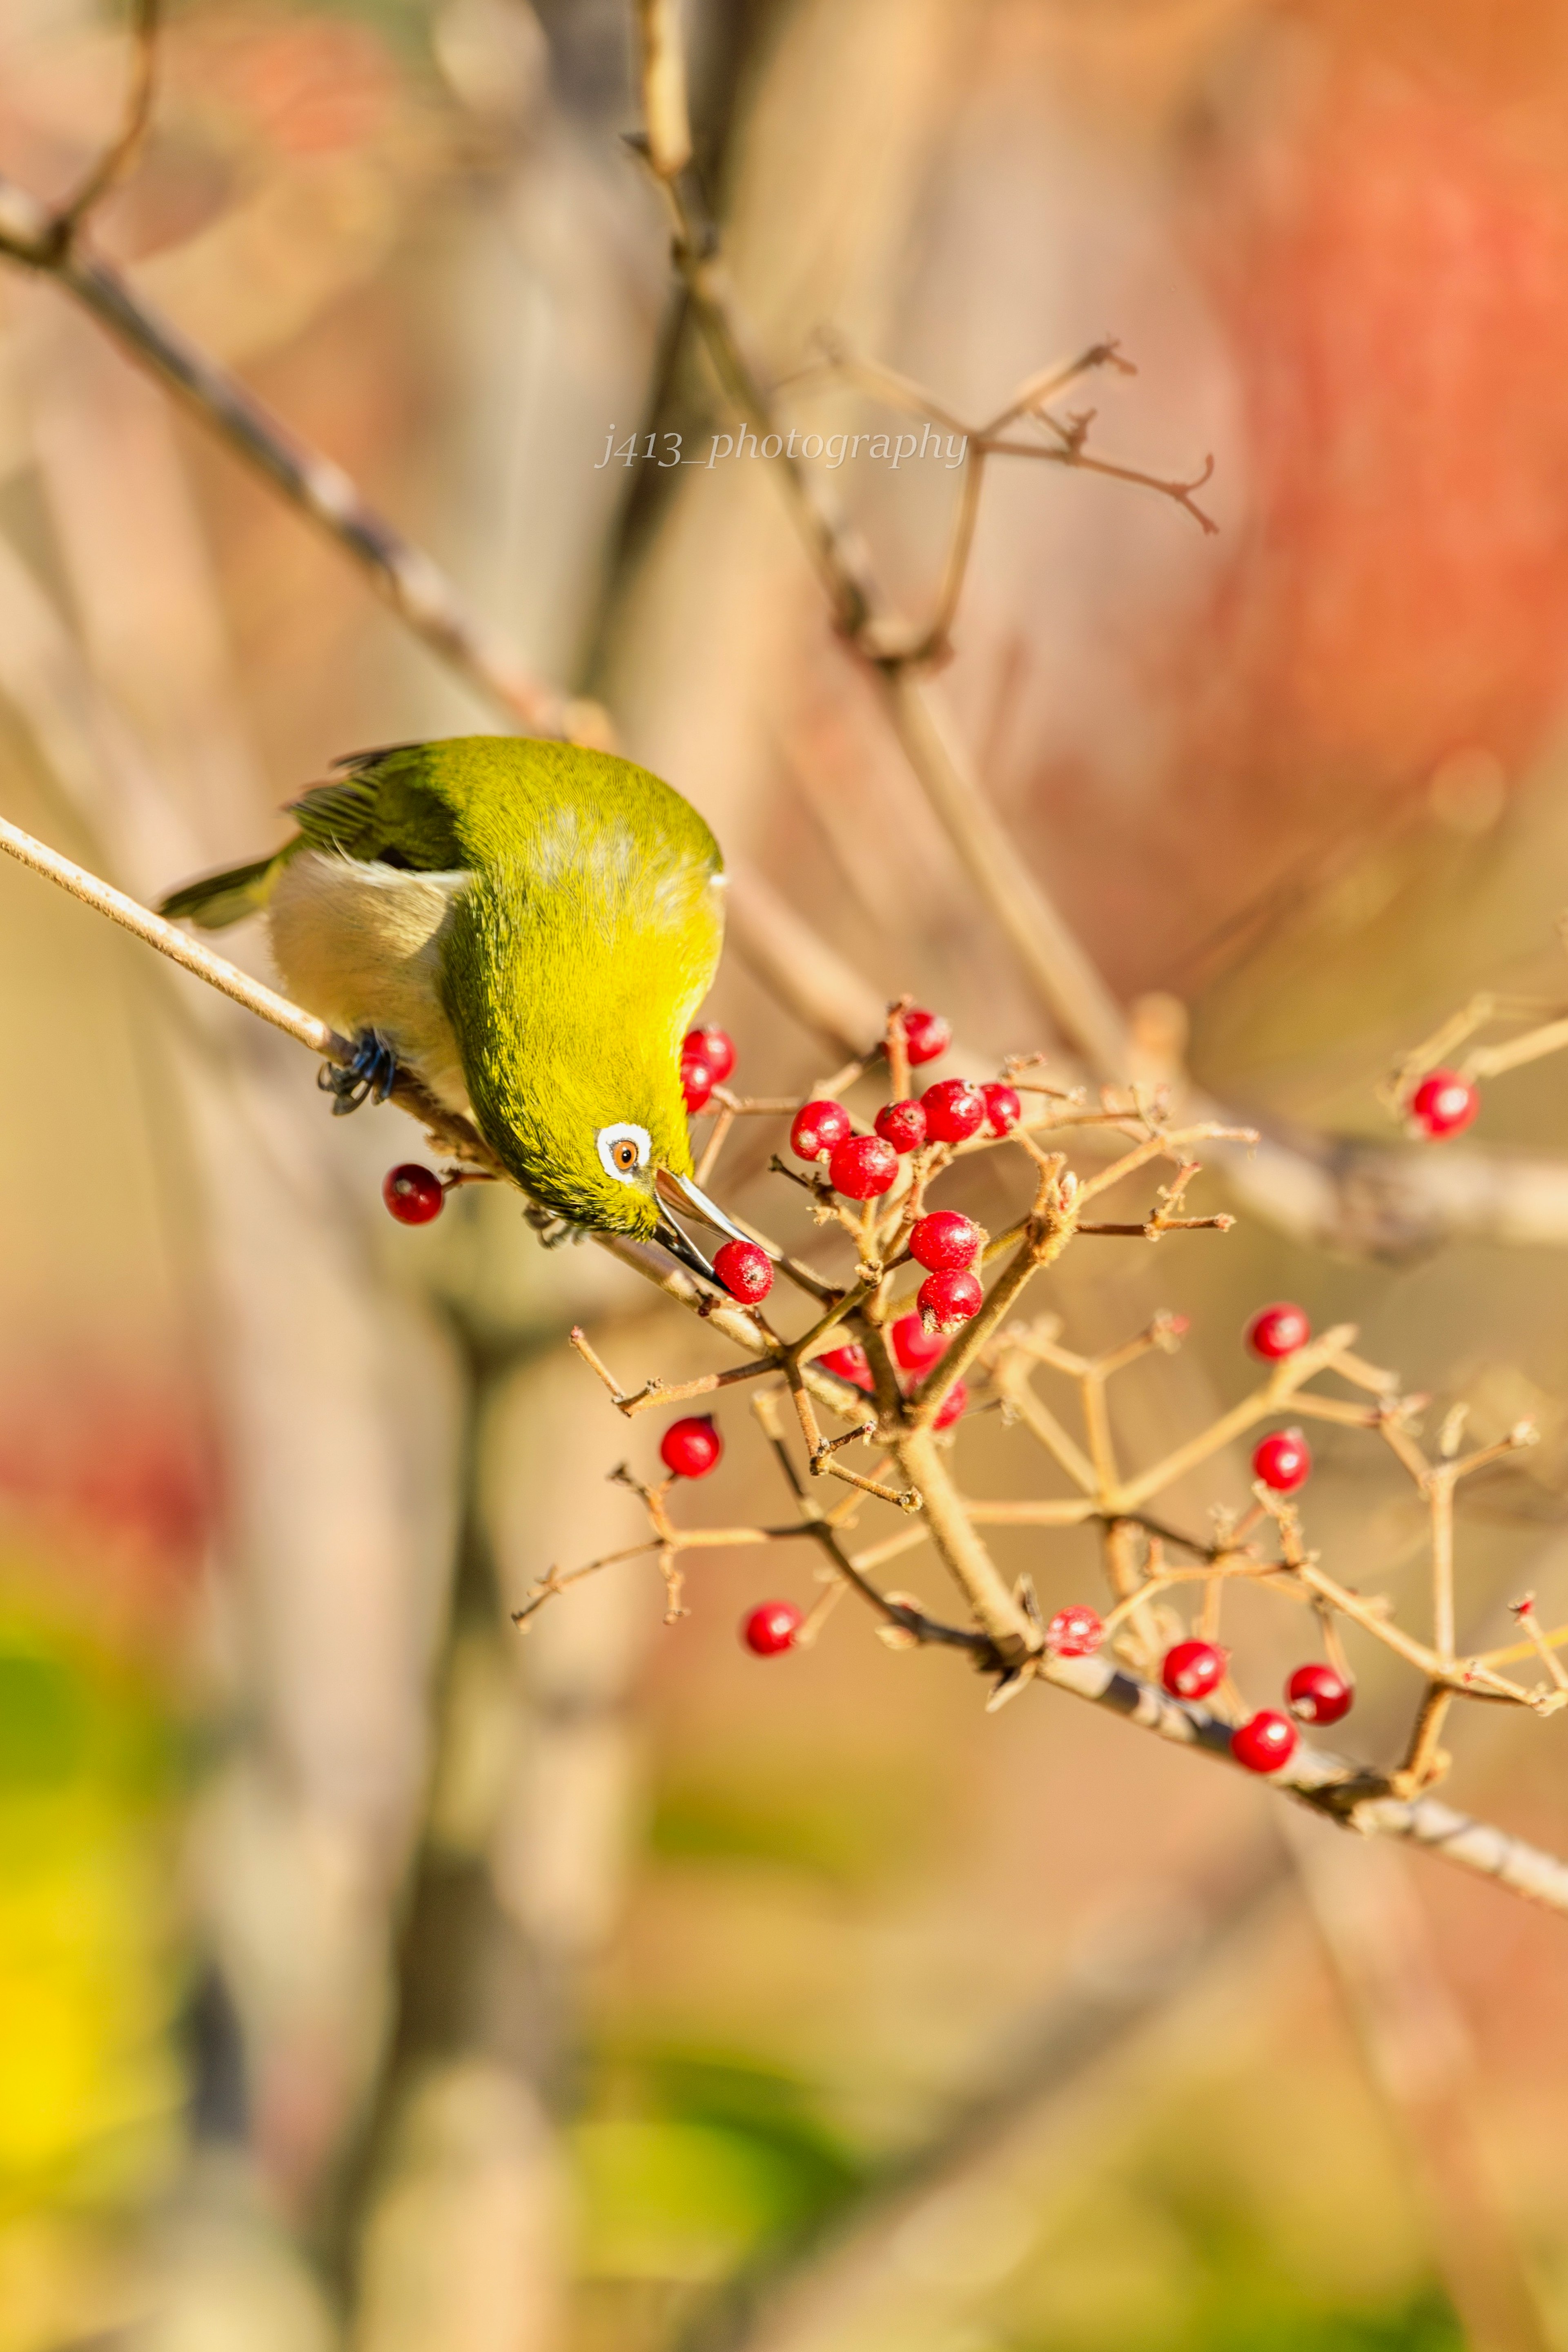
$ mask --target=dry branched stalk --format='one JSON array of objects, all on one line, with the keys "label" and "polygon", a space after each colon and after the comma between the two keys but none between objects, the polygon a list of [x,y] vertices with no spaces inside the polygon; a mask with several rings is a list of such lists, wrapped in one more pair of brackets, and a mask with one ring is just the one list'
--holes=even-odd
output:
[{"label": "dry branched stalk", "polygon": [[[1060,1344],[1053,1327],[1008,1321],[1032,1279],[1078,1237],[1109,1232],[1157,1243],[1175,1225],[1224,1228],[1224,1216],[1170,1217],[1195,1173],[1192,1145],[1248,1137],[1213,1123],[1172,1127],[1159,1103],[1131,1093],[1088,1110],[1079,1097],[1037,1086],[1029,1118],[907,1153],[890,1189],[855,1212],[808,1178],[820,1231],[843,1233],[854,1263],[837,1272],[786,1256],[779,1270],[811,1304],[804,1331],[786,1338],[758,1311],[705,1290],[653,1247],[604,1234],[592,1237],[749,1358],[695,1386],[624,1388],[580,1332],[572,1341],[623,1414],[772,1373],[757,1412],[797,1506],[793,1522],[709,1531],[684,1529],[668,1515],[666,1487],[641,1487],[652,1535],[631,1553],[655,1554],[674,1615],[683,1612],[680,1559],[689,1550],[810,1539],[832,1581],[856,1591],[895,1648],[933,1643],[962,1648],[994,1682],[993,1706],[1040,1680],[1113,1709],[1162,1737],[1233,1759],[1234,1715],[1172,1696],[1136,1672],[1170,1629],[1164,1595],[1184,1583],[1202,1587],[1202,1622],[1213,1631],[1224,1580],[1242,1577],[1379,1641],[1420,1672],[1425,1695],[1403,1760],[1380,1771],[1300,1745],[1270,1783],[1355,1829],[1410,1838],[1552,1907],[1568,1912],[1568,1865],[1495,1828],[1466,1820],[1421,1792],[1442,1768],[1437,1731],[1455,1699],[1482,1699],[1550,1715],[1568,1703],[1568,1677],[1549,1664],[1545,1678],[1523,1684],[1502,1669],[1554,1654],[1568,1627],[1542,1635],[1525,1614],[1528,1640],[1474,1658],[1457,1655],[1453,1637],[1453,1493],[1465,1477],[1534,1438],[1523,1424],[1497,1444],[1460,1453],[1461,1417],[1449,1415],[1435,1458],[1419,1447],[1416,1400],[1354,1352],[1354,1329],[1339,1326],[1281,1360],[1254,1393],[1158,1462],[1130,1471],[1118,1462],[1105,1404],[1106,1384],[1139,1356],[1178,1344],[1182,1327],[1168,1317],[1101,1358],[1079,1357]],[[1347,1590],[1304,1546],[1295,1509],[1261,1484],[1254,1513],[1203,1539],[1166,1525],[1145,1507],[1230,1440],[1287,1405],[1297,1413],[1365,1430],[1395,1452],[1432,1513],[1432,1630],[1428,1638],[1397,1623],[1386,1605]],[[977,1254],[995,1273],[988,1294],[935,1365],[905,1381],[893,1326],[915,1320],[910,1239],[934,1181],[978,1151],[1020,1153],[1033,1189],[1026,1213]],[[1090,1652],[1043,1625],[1028,1585],[1009,1589],[981,1533],[987,1524],[1074,1525],[1099,1524],[1113,1600],[1110,1643]],[[350,1049],[326,1026],[83,869],[0,820],[0,847],[331,1062]],[[974,1404],[993,1402],[1036,1438],[1078,1493],[1033,1504],[989,1504],[964,1496],[952,1467],[966,1371],[986,1383]],[[967,1622],[950,1622],[876,1581],[881,1566],[927,1539],[965,1600]],[[394,1094],[467,1172],[490,1172],[492,1157],[467,1121],[434,1110],[417,1080],[402,1072]],[[1084,1211],[1163,1159],[1177,1171],[1144,1219],[1105,1224]],[[1086,1125],[1120,1130],[1127,1149],[1081,1179],[1061,1146]],[[1039,1370],[1061,1372],[1079,1386],[1082,1443],[1032,1392]],[[821,1405],[874,1449],[873,1475],[849,1469],[816,1419]],[[844,1540],[862,1511],[880,1502],[899,1510],[899,1528],[852,1553]],[[881,1038],[839,1075],[844,1082],[904,1066]],[[825,1343],[863,1349],[867,1389],[819,1360]],[[550,1574],[524,1608],[525,1616],[607,1559]],[[803,1477],[778,1413],[788,1396],[806,1450]],[[815,1477],[850,1485],[831,1510],[812,1496]],[[718,1113],[783,1116],[727,1095]],[[1354,1395],[1325,1394],[1309,1384],[1335,1374]]]}]

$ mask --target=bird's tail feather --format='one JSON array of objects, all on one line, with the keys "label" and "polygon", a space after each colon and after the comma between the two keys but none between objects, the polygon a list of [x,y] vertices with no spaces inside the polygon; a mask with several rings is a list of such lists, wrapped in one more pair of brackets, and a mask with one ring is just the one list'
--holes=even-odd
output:
[{"label": "bird's tail feather", "polygon": [[221,929],[263,908],[269,894],[277,860],[275,856],[194,880],[168,896],[157,911],[169,919],[189,919],[204,929]]}]

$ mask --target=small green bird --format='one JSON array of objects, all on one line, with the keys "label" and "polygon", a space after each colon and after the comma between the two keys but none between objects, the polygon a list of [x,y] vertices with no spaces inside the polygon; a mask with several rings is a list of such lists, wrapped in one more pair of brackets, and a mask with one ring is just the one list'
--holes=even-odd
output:
[{"label": "small green bird", "polygon": [[354,1066],[323,1076],[342,1111],[387,1094],[395,1061],[407,1065],[442,1103],[471,1118],[503,1164],[533,1200],[578,1226],[655,1238],[710,1278],[706,1260],[665,1213],[680,1207],[732,1237],[745,1238],[695,1185],[680,1070],[681,1041],[712,980],[723,939],[723,856],[705,821],[671,786],[627,761],[549,740],[471,736],[382,750],[338,762],[344,773],[291,803],[298,834],[270,856],[186,885],[160,911],[212,930],[265,909],[275,961],[292,996],[360,1045]]}]

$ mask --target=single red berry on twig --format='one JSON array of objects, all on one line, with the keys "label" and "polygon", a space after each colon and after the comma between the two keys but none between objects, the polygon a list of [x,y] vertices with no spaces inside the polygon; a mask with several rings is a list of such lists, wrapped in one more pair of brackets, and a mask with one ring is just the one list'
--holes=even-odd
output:
[{"label": "single red berry on twig", "polygon": [[862,1201],[885,1193],[898,1178],[899,1157],[891,1145],[878,1136],[850,1136],[834,1147],[829,1162],[829,1176],[832,1188],[847,1198]]},{"label": "single red berry on twig", "polygon": [[674,1475],[694,1480],[710,1474],[717,1465],[723,1450],[721,1439],[713,1416],[686,1416],[668,1425],[660,1442],[660,1455],[667,1470]]},{"label": "single red berry on twig", "polygon": [[887,1105],[878,1112],[874,1122],[876,1133],[901,1155],[918,1149],[926,1139],[925,1116],[917,1101],[906,1099]]},{"label": "single red berry on twig", "polygon": [[1298,1667],[1291,1675],[1286,1686],[1286,1696],[1291,1713],[1303,1721],[1317,1724],[1333,1724],[1348,1713],[1354,1702],[1354,1686],[1337,1670],[1324,1663],[1312,1662]]},{"label": "single red berry on twig", "polygon": [[729,1239],[716,1251],[713,1263],[716,1276],[729,1295],[747,1304],[758,1304],[768,1295],[773,1284],[773,1266],[766,1252],[758,1244],[746,1240]]},{"label": "single red berry on twig", "polygon": [[848,1112],[836,1101],[818,1098],[807,1102],[795,1113],[790,1130],[790,1146],[796,1156],[807,1160],[818,1160],[852,1133],[852,1122]]},{"label": "single red berry on twig", "polygon": [[727,1033],[715,1026],[698,1026],[688,1032],[683,1042],[682,1057],[699,1059],[707,1065],[714,1083],[722,1085],[732,1074],[736,1066],[736,1054],[733,1042]]},{"label": "single red berry on twig", "polygon": [[857,1343],[831,1349],[815,1360],[824,1369],[838,1375],[869,1393],[873,1391],[873,1381],[865,1349]]},{"label": "single red berry on twig", "polygon": [[960,1379],[954,1383],[931,1424],[935,1431],[942,1431],[951,1425],[963,1412],[968,1401],[968,1391],[966,1383]]},{"label": "single red berry on twig", "polygon": [[440,1214],[444,1203],[444,1187],[434,1172],[416,1163],[405,1163],[393,1168],[382,1181],[382,1199],[390,1213],[399,1222],[411,1226],[424,1225]]},{"label": "single red berry on twig", "polygon": [[1189,1639],[1177,1643],[1166,1653],[1162,1664],[1161,1677],[1165,1689],[1174,1696],[1193,1701],[1207,1696],[1224,1678],[1229,1654],[1214,1643],[1199,1639]]},{"label": "single red berry on twig", "polygon": [[1020,1119],[1022,1108],[1019,1093],[1010,1086],[1002,1082],[985,1082],[979,1088],[986,1108],[986,1122],[993,1135],[1003,1136],[1011,1131]]},{"label": "single red berry on twig", "polygon": [[1298,1744],[1298,1733],[1288,1717],[1273,1710],[1259,1711],[1232,1732],[1230,1742],[1232,1755],[1245,1769],[1262,1775],[1275,1772],[1289,1762]]},{"label": "single red berry on twig", "polygon": [[896,1361],[905,1370],[918,1373],[929,1370],[945,1351],[946,1340],[938,1334],[927,1330],[919,1312],[910,1312],[897,1318],[892,1326],[889,1334]]},{"label": "single red berry on twig", "polygon": [[1268,1435],[1257,1445],[1252,1457],[1253,1476],[1275,1492],[1284,1494],[1295,1493],[1305,1482],[1312,1467],[1311,1451],[1301,1431],[1293,1429]]},{"label": "single red berry on twig", "polygon": [[1070,1657],[1091,1655],[1100,1648],[1104,1637],[1103,1622],[1096,1611],[1084,1604],[1072,1604],[1055,1613],[1045,1627],[1046,1648],[1054,1654]]},{"label": "single red berry on twig", "polygon": [[685,1105],[689,1114],[700,1112],[706,1105],[711,1096],[715,1083],[715,1076],[706,1061],[698,1055],[684,1054],[680,1065],[680,1075]]},{"label": "single red berry on twig", "polygon": [[982,1242],[980,1232],[968,1218],[954,1211],[937,1211],[917,1220],[909,1235],[909,1252],[917,1263],[933,1272],[962,1270],[971,1266]]},{"label": "single red berry on twig", "polygon": [[792,1647],[803,1621],[802,1612],[793,1604],[785,1601],[771,1601],[760,1604],[750,1611],[742,1622],[740,1631],[742,1642],[755,1654],[767,1657],[780,1654]]},{"label": "single red berry on twig", "polygon": [[986,1102],[979,1089],[961,1079],[941,1081],[926,1089],[919,1100],[925,1118],[927,1134],[931,1140],[956,1143],[975,1136],[986,1120]]},{"label": "single red berry on twig", "polygon": [[912,1066],[919,1066],[939,1057],[951,1043],[951,1024],[940,1014],[921,1008],[909,1008],[903,1014],[903,1023],[908,1060]]},{"label": "single red berry on twig", "polygon": [[1256,1356],[1266,1360],[1279,1360],[1298,1351],[1311,1339],[1312,1326],[1303,1309],[1291,1302],[1280,1301],[1263,1307],[1253,1317],[1247,1328],[1246,1344]]},{"label": "single red berry on twig", "polygon": [[920,1314],[943,1333],[951,1333],[973,1318],[983,1304],[983,1293],[977,1278],[968,1271],[932,1272],[922,1285],[916,1297]]},{"label": "single red berry on twig", "polygon": [[1438,1069],[1428,1073],[1410,1097],[1408,1108],[1412,1121],[1431,1140],[1444,1139],[1468,1128],[1478,1115],[1480,1103],[1479,1089],[1471,1081],[1453,1070]]}]

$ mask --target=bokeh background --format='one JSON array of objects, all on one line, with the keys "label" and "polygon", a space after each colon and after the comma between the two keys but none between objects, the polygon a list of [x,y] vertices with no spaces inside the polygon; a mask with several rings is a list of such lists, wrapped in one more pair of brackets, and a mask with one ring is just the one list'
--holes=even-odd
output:
[{"label": "bokeh background", "polygon": [[[506,1619],[535,1577],[638,1533],[615,1463],[652,1468],[656,1429],[617,1422],[563,1339],[580,1319],[626,1380],[706,1365],[703,1340],[592,1249],[541,1254],[508,1198],[465,1192],[429,1232],[392,1225],[378,1184],[414,1139],[395,1111],[329,1122],[305,1056],[21,872],[5,872],[0,911],[0,2352],[1396,2352],[1568,2346],[1563,1926],[1490,1887],[1282,1819],[1278,1800],[1045,1693],[990,1718],[951,1659],[890,1654],[846,1608],[814,1651],[764,1667],[735,1643],[741,1608],[808,1571],[713,1557],[673,1630],[645,1565],[589,1582],[519,1641]],[[1552,921],[1568,901],[1568,19],[1543,0],[693,0],[685,14],[699,152],[746,308],[778,373],[807,363],[824,328],[978,416],[1048,360],[1113,333],[1140,370],[1089,389],[1105,446],[1159,472],[1215,459],[1213,539],[1156,497],[1045,466],[995,467],[941,691],[989,793],[1115,992],[1163,1037],[1185,1006],[1198,1080],[1280,1134],[1397,1141],[1373,1094],[1388,1060],[1481,984],[1564,994]],[[163,37],[154,137],[93,232],[142,289],[440,559],[527,665],[608,704],[626,750],[673,779],[880,997],[909,988],[992,1055],[1057,1041],[906,772],[867,679],[834,636],[769,468],[602,465],[608,437],[676,430],[698,451],[728,421],[671,292],[661,211],[622,135],[638,121],[622,0],[371,0],[331,7],[184,0]],[[142,897],[281,837],[280,804],[349,750],[497,723],[317,538],[39,278],[0,275],[0,806]],[[1291,1295],[1490,1436],[1533,1412],[1544,1444],[1469,1496],[1460,1538],[1465,1639],[1499,1640],[1518,1591],[1568,1614],[1563,1064],[1489,1088],[1477,1149],[1537,1170],[1534,1224],[1381,1255],[1312,1245],[1256,1199],[1235,1233],[1069,1256],[1051,1297],[1074,1345],[1110,1345],[1166,1306],[1193,1319],[1187,1349],[1129,1380],[1121,1441],[1150,1454],[1242,1391],[1245,1315]],[[8,0],[0,25],[0,170],[46,198],[71,188],[119,116],[124,28],[83,0]],[[1419,1518],[1374,1452],[1327,1432],[1308,1524],[1344,1580],[1414,1601]],[[1458,1802],[1568,1848],[1562,1729],[1477,1713],[1457,1734]],[[954,477],[859,463],[833,478],[901,604],[930,595]],[[735,952],[713,998],[758,1092],[802,1088],[836,1058]],[[692,1513],[768,1517],[772,1475],[732,1412],[726,1466]],[[1095,1590],[1086,1538],[1016,1541],[1050,1607]],[[1027,1478],[992,1420],[960,1438],[977,1491]],[[1359,1734],[1373,1753],[1411,1696],[1367,1659]],[[815,390],[791,415],[886,426],[874,403]],[[1237,1630],[1260,1686],[1290,1655],[1263,1615]],[[1195,1515],[1244,1490],[1225,1465],[1177,1498]],[[756,1172],[732,1196],[767,1222],[784,1214]]]}]

